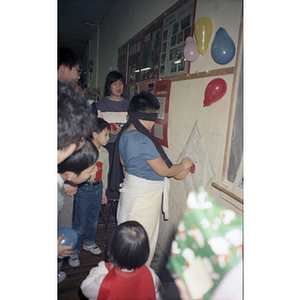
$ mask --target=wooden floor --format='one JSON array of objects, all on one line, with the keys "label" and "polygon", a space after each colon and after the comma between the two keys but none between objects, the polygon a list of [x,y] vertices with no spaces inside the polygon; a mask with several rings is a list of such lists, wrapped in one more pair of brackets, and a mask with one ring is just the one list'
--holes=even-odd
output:
[{"label": "wooden floor", "polygon": [[[101,248],[102,252],[100,255],[95,255],[87,251],[83,250],[81,245],[81,251],[79,256],[80,266],[75,268],[69,266],[67,258],[64,262],[60,271],[64,271],[67,275],[66,279],[59,284],[58,285],[58,300],[82,300],[87,299],[81,292],[80,285],[87,276],[92,268],[98,265],[101,260],[106,260],[106,247],[111,234],[116,225],[114,216],[112,212],[109,215],[110,206],[112,202],[109,202],[105,208],[102,216],[100,217],[96,234],[95,243]],[[167,258],[158,246],[151,266],[160,278],[165,288],[167,296],[166,299],[173,300],[180,300],[177,289],[172,278],[167,270],[165,266]],[[107,231],[105,234],[105,226],[104,222],[108,222]]]}]

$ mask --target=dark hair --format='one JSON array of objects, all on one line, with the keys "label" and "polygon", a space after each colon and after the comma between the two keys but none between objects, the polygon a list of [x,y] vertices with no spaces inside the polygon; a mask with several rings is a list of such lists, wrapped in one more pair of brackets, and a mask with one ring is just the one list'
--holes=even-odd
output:
[{"label": "dark hair", "polygon": [[97,118],[96,122],[96,126],[93,132],[99,133],[103,131],[106,127],[110,132],[111,128],[108,122],[101,118]]},{"label": "dark hair", "polygon": [[127,221],[122,223],[115,228],[110,239],[108,246],[108,255],[109,261],[113,263],[115,268],[121,269],[125,268],[129,270],[138,268],[145,264],[148,258],[149,254],[149,243],[148,236],[144,228],[141,224],[136,221]]},{"label": "dark hair", "polygon": [[142,92],[133,96],[130,102],[128,110],[130,111],[137,112],[153,112],[157,111],[160,107],[160,104],[156,97],[151,93],[146,91],[142,91]]},{"label": "dark hair", "polygon": [[69,171],[74,172],[78,176],[81,172],[90,167],[96,163],[98,159],[99,153],[97,149],[93,143],[89,140],[86,140],[82,147],[77,151],[73,152],[74,153],[58,165],[58,173],[65,173],[63,172]]},{"label": "dark hair", "polygon": [[104,95],[105,97],[110,95],[111,92],[110,89],[111,84],[121,79],[124,85],[124,79],[122,74],[116,71],[112,71],[110,72],[109,72],[106,78],[106,80],[104,88]]},{"label": "dark hair", "polygon": [[92,134],[92,132],[96,125],[96,116],[92,112],[91,107],[87,103],[86,99],[76,92],[72,84],[63,84],[59,83],[58,100],[58,121],[57,135],[58,141],[57,145],[58,149],[63,149],[67,147],[72,143],[80,142],[83,136],[85,138]]},{"label": "dark hair", "polygon": [[70,70],[77,64],[81,65],[80,64],[80,59],[79,55],[69,48],[65,47],[59,47],[58,50],[57,62],[58,64],[57,68],[58,70],[61,65],[65,65],[68,66]]}]

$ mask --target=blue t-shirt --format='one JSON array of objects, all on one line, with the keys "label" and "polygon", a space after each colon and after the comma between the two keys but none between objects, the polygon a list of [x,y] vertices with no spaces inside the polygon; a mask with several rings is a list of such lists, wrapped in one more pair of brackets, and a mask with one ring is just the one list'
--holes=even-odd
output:
[{"label": "blue t-shirt", "polygon": [[120,139],[119,146],[119,150],[123,160],[126,172],[132,175],[149,180],[163,181],[164,177],[159,175],[153,171],[146,161],[153,160],[161,156],[160,155],[152,141],[146,136],[137,130],[131,130],[123,133]]}]

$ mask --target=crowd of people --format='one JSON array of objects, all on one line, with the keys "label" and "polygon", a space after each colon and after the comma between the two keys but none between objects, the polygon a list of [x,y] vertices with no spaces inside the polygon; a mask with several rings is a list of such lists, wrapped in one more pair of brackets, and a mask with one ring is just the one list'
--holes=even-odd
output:
[{"label": "crowd of people", "polygon": [[[144,91],[134,95],[131,100],[123,97],[125,81],[122,75],[116,71],[110,71],[107,76],[104,91],[104,97],[90,105],[85,95],[86,84],[81,76],[82,68],[80,57],[69,48],[58,48],[58,54],[57,165],[57,187],[58,229],[65,227],[73,228],[77,235],[76,245],[62,245],[63,234],[57,238],[58,284],[66,278],[66,273],[60,270],[65,258],[71,267],[79,267],[81,243],[84,250],[98,256],[102,251],[95,241],[98,220],[102,207],[107,204],[107,193],[114,193],[118,195],[118,204],[115,208],[117,225],[112,234],[107,249],[107,261],[100,261],[97,267],[92,268],[80,287],[83,294],[91,300],[118,299],[122,300],[157,299],[165,299],[166,293],[158,276],[150,266],[154,256],[159,234],[161,212],[168,218],[169,177],[186,174],[194,162],[187,156],[179,163],[173,164],[161,146],[151,133],[157,117],[160,104],[154,94]],[[225,299],[237,300],[241,299],[242,241],[242,221],[233,211],[216,206],[203,189],[197,194],[189,194],[187,202],[187,209],[178,226],[178,231],[173,242],[168,266],[182,300],[201,299],[206,292],[206,299]],[[203,247],[204,243],[211,247]]]},{"label": "crowd of people", "polygon": [[[95,242],[95,234],[101,207],[107,203],[106,193],[109,189],[120,194],[116,217],[118,225],[112,234],[108,248],[108,262],[100,262],[98,266],[92,270],[81,286],[83,293],[90,299],[132,299],[131,294],[136,292],[138,299],[158,299],[163,299],[164,292],[158,277],[150,267],[158,237],[162,201],[168,201],[169,178],[188,169],[192,166],[191,158],[184,158],[179,164],[172,164],[163,149],[150,132],[155,122],[160,105],[156,97],[149,92],[142,92],[136,95],[130,100],[123,97],[124,77],[117,71],[109,72],[106,79],[104,97],[98,100],[93,110],[83,93],[86,86],[81,77],[82,68],[79,56],[68,48],[58,48],[58,95],[57,162],[58,166],[57,181],[58,228],[71,227],[76,231],[78,237],[77,244],[63,245],[59,244],[64,235],[59,236],[57,241],[58,251],[58,284],[65,279],[66,275],[61,269],[62,262],[66,257],[71,267],[78,267],[81,242],[83,237],[83,249],[97,255],[102,251]],[[75,203],[73,219],[73,201]],[[133,286],[139,286],[133,290]]]}]

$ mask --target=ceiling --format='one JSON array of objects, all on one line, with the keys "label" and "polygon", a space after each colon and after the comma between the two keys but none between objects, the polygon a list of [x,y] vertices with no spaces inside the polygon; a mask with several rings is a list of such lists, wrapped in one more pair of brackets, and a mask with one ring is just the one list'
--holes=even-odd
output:
[{"label": "ceiling", "polygon": [[104,17],[114,0],[58,0],[58,46],[68,47],[80,55],[82,55],[87,44],[97,31],[98,24],[101,23]]}]

